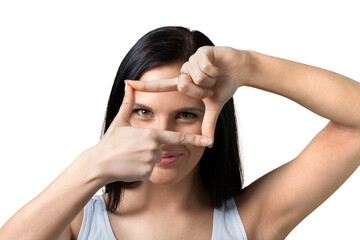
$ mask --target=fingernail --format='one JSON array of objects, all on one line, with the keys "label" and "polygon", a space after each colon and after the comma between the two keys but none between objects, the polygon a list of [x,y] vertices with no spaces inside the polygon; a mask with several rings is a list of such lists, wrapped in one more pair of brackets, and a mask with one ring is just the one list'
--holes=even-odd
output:
[{"label": "fingernail", "polygon": [[201,144],[205,146],[209,145],[208,144],[208,139],[204,137],[202,137],[200,141]]},{"label": "fingernail", "polygon": [[202,137],[200,141],[201,144],[207,146],[211,145],[213,141],[212,140],[211,138]]}]

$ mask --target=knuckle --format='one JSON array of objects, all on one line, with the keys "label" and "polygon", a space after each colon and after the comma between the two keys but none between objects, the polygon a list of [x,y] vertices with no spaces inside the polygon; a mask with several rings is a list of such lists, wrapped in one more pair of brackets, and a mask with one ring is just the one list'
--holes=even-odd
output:
[{"label": "knuckle", "polygon": [[122,103],[122,105],[127,105],[131,103],[129,94],[126,93],[124,96]]},{"label": "knuckle", "polygon": [[182,66],[181,68],[181,72],[187,72],[188,68],[189,62],[185,62]]},{"label": "knuckle", "polygon": [[207,93],[206,95],[205,91],[201,91],[203,90],[199,91],[196,93],[196,97],[200,99],[204,99],[202,98],[206,97]]},{"label": "knuckle", "polygon": [[187,83],[181,82],[178,84],[178,91],[183,92],[184,92],[188,91],[189,87],[188,87]]},{"label": "knuckle", "polygon": [[156,84],[155,82],[153,87],[155,91],[160,91],[162,87],[161,83],[160,82],[156,82]]},{"label": "knuckle", "polygon": [[197,83],[195,84],[200,85],[203,81],[204,79],[203,74],[199,73],[196,73],[191,76],[194,83]]},{"label": "knuckle", "polygon": [[201,47],[197,50],[201,53],[203,53],[209,51],[211,48],[211,46],[203,46]]},{"label": "knuckle", "polygon": [[144,180],[149,179],[152,173],[153,169],[154,168],[150,165],[148,164],[143,166],[142,165],[141,172],[141,176],[142,180]]},{"label": "knuckle", "polygon": [[179,144],[180,143],[184,142],[186,137],[185,133],[181,132],[178,132],[176,136],[176,140]]},{"label": "knuckle", "polygon": [[152,141],[148,144],[148,148],[150,152],[153,152],[158,150],[159,148],[158,143],[154,141]]},{"label": "knuckle", "polygon": [[196,57],[195,58],[195,54],[194,54],[190,56],[189,61],[190,62],[191,62],[195,61]]},{"label": "knuckle", "polygon": [[144,164],[148,165],[149,164],[153,161],[154,156],[153,156],[152,152],[147,152],[144,156],[142,160]]},{"label": "knuckle", "polygon": [[207,61],[207,62],[201,64],[201,66],[200,66],[203,72],[206,73],[210,72],[213,67],[213,64],[211,62]]}]

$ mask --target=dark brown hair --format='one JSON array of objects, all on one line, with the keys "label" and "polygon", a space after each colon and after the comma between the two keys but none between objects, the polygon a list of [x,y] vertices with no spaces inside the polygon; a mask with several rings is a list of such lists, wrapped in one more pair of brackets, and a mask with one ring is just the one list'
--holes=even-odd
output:
[{"label": "dark brown hair", "polygon": [[[202,46],[214,46],[210,39],[200,32],[181,27],[162,27],[149,32],[143,36],[129,51],[121,63],[116,75],[108,102],[102,132],[103,136],[119,110],[124,94],[124,80],[129,79],[138,80],[143,73],[152,68],[162,65],[169,65],[175,63],[181,64],[185,62]],[[225,200],[233,196],[239,195],[242,189],[243,183],[243,179],[238,140],[235,111],[233,99],[232,97],[224,106],[219,116],[216,127],[215,134],[215,143],[212,149],[207,147],[200,161],[200,173],[203,184],[210,192],[210,198],[214,207],[218,206]],[[108,195],[107,207],[108,211],[115,211],[120,201],[122,192],[133,183],[127,183],[118,181],[105,185],[105,191]]]}]

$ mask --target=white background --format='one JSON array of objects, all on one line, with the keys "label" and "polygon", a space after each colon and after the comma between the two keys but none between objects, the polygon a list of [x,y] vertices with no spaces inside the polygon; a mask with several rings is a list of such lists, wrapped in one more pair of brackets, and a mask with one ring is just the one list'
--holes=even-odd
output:
[{"label": "white background", "polygon": [[[360,48],[359,26],[360,22],[359,6],[357,1],[198,1],[49,1],[19,1],[13,0],[0,2],[0,195],[0,227],[20,208],[38,194],[83,151],[97,143],[109,94],[118,66],[124,56],[137,39],[150,30],[164,25],[179,25],[202,31],[217,45],[226,45],[241,49],[248,49],[332,70],[354,79],[360,80],[359,62]],[[267,172],[297,156],[301,151],[326,124],[328,120],[320,117],[290,100],[268,92],[244,87],[238,90],[235,97],[239,119],[245,170],[246,185]],[[359,237],[360,196],[359,191],[360,173],[358,170],[334,195],[294,229],[287,239],[355,239]]]}]

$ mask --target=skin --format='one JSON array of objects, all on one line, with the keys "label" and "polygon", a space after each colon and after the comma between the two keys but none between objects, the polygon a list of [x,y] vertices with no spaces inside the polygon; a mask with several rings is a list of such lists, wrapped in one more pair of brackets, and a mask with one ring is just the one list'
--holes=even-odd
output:
[{"label": "skin", "polygon": [[[188,96],[182,93],[176,91],[156,93],[150,93],[135,91],[135,112],[131,113],[130,124],[135,127],[165,130],[201,135],[202,120],[205,112],[205,107],[202,101]],[[155,184],[175,184],[180,181],[191,172],[192,177],[197,170],[193,170],[203,154],[205,147],[201,147],[190,145],[171,145],[163,144],[161,148],[163,152],[179,153],[184,155],[176,163],[176,167],[155,167],[149,180]],[[139,81],[152,81],[171,77],[178,76],[180,71],[181,65],[173,65],[169,66],[163,66],[152,69],[143,74]],[[185,108],[196,108],[189,111],[181,111]]]},{"label": "skin", "polygon": [[[293,228],[330,196],[360,166],[360,83],[338,74],[322,69],[250,51],[243,51],[225,47],[201,47],[189,60],[181,66],[181,75],[167,74],[155,77],[168,79],[162,80],[129,81],[123,103],[118,114],[102,140],[95,146],[85,151],[56,179],[42,193],[16,213],[4,226],[0,231],[0,239],[59,239],[70,239],[78,234],[80,228],[83,208],[96,191],[107,183],[117,180],[130,181],[145,181],[137,187],[125,192],[124,207],[109,217],[116,236],[128,238],[136,232],[138,238],[144,238],[142,234],[147,234],[146,239],[190,239],[192,235],[197,239],[209,239],[211,232],[212,207],[208,207],[208,202],[196,176],[196,155],[201,153],[200,144],[202,137],[193,133],[200,134],[212,138],[218,114],[225,103],[241,86],[253,87],[284,96],[298,103],[319,115],[329,119],[329,123],[325,126],[296,158],[265,175],[244,189],[244,194],[236,198],[237,207],[246,230],[248,239],[284,239]],[[176,91],[201,100],[206,109],[201,125],[197,122],[190,128],[186,127],[191,133],[182,133],[164,130],[166,128],[185,130],[185,126],[174,119],[174,110],[158,104],[153,106],[155,119],[144,123],[132,115],[135,98],[132,88],[138,91],[163,92]],[[178,164],[179,169],[157,169],[156,165],[161,159],[162,147],[167,150],[184,152],[184,161]],[[175,197],[166,193],[171,190],[170,186],[177,187],[182,194]],[[132,227],[139,223],[143,232],[137,233]],[[175,218],[179,226],[174,228]],[[201,191],[198,196],[194,188]],[[147,202],[137,200],[146,198]],[[140,124],[136,128],[130,125]],[[145,129],[145,125],[154,129]],[[193,148],[187,145],[199,146]]]},{"label": "skin", "polygon": [[99,143],[81,153],[65,171],[61,174],[41,193],[17,212],[0,230],[0,239],[68,239],[76,237],[81,221],[84,206],[90,199],[102,186],[115,181],[126,181],[131,182],[148,180],[155,166],[162,158],[161,145],[191,145],[204,147],[209,145],[208,139],[199,135],[155,129],[148,129],[131,126],[130,121],[134,105],[135,97],[132,89],[129,85],[125,90],[125,95],[119,111]]},{"label": "skin", "polygon": [[326,127],[320,131],[303,151],[296,158],[267,174],[245,188],[244,194],[236,198],[237,206],[245,227],[249,239],[284,239],[295,227],[299,223],[338,189],[352,173],[356,170],[360,163],[360,83],[339,74],[322,69],[250,51],[242,51],[227,47],[201,47],[183,66],[181,71],[187,73],[176,79],[154,81],[150,83],[129,82],[135,89],[143,91],[170,91],[176,89],[189,95],[203,100],[207,111],[204,117],[202,129],[205,136],[213,137],[217,117],[222,107],[237,88],[243,86],[253,87],[284,96],[298,103],[321,116],[330,120]]},{"label": "skin", "polygon": [[[178,145],[162,144],[161,148],[162,152],[177,153],[183,154],[179,160],[171,165],[163,166],[156,164],[149,179],[133,189],[126,190],[120,208],[114,213],[108,214],[117,239],[211,239],[211,232],[213,208],[207,198],[208,194],[202,185],[199,176],[198,163],[206,147],[187,145]],[[157,93],[135,92],[135,105],[130,120],[131,125],[135,127],[175,131],[193,134],[201,134],[202,121],[205,110],[203,102],[176,91]],[[171,65],[158,67],[150,70],[143,74],[139,81],[150,81],[178,76],[182,65]],[[154,229],[172,229],[168,231],[154,231]],[[197,108],[188,110],[184,113],[183,108]]]}]

